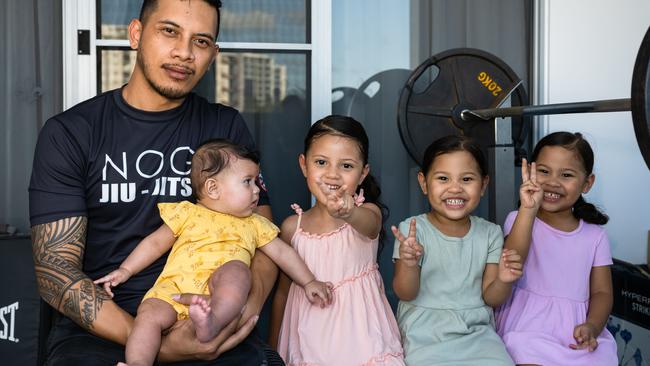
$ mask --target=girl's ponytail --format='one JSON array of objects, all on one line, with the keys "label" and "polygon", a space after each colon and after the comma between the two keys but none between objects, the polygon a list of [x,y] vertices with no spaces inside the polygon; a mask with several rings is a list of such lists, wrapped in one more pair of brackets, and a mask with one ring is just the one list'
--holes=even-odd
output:
[{"label": "girl's ponytail", "polygon": [[600,225],[604,225],[608,222],[609,218],[606,214],[603,213],[594,205],[585,201],[582,195],[580,196],[573,206],[573,214],[576,218],[581,219],[588,223]]},{"label": "girl's ponytail", "polygon": [[372,203],[376,205],[380,208],[382,216],[382,227],[380,231],[378,240],[379,244],[378,253],[378,258],[383,248],[383,240],[386,234],[383,224],[387,221],[389,214],[389,210],[387,206],[383,204],[380,199],[381,191],[380,187],[375,178],[371,174],[367,174],[365,178],[359,187],[359,189],[363,189],[364,191],[365,202]]},{"label": "girl's ponytail", "polygon": [[376,204],[382,208],[383,208],[383,204],[381,203],[379,198],[381,194],[381,190],[375,178],[370,174],[368,174],[363,181],[359,187],[359,189],[363,189],[364,191],[365,202],[368,202]]}]

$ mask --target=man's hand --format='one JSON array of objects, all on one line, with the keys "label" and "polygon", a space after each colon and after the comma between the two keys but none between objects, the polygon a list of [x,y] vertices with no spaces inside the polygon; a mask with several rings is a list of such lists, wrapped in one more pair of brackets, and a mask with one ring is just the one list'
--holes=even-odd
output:
[{"label": "man's hand", "polygon": [[99,285],[103,284],[104,289],[112,298],[114,295],[111,290],[111,288],[116,286],[127,281],[132,275],[130,271],[125,268],[121,267],[94,281],[93,282],[94,284]]},{"label": "man's hand", "polygon": [[[159,356],[159,360],[163,362],[171,362],[187,360],[213,360],[223,353],[233,348],[243,341],[250,333],[253,329],[258,319],[257,315],[251,317],[239,326],[238,325],[241,319],[241,315],[231,321],[215,338],[208,342],[202,343],[196,337],[196,333],[192,323],[189,319],[177,321],[163,336]],[[180,303],[187,305],[191,304],[191,299],[194,294],[180,294],[176,300]],[[207,297],[207,295],[198,295]]]},{"label": "man's hand", "polygon": [[399,253],[401,262],[408,267],[414,267],[418,264],[424,250],[423,246],[416,240],[416,220],[412,219],[409,225],[409,232],[407,237],[404,237],[397,227],[392,226],[391,229],[396,238],[400,242]]}]

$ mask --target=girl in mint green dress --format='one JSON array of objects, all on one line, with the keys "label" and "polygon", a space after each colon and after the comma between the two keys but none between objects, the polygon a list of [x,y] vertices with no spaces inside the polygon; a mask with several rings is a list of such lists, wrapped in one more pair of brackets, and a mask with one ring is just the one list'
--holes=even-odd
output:
[{"label": "girl in mint green dress", "polygon": [[396,238],[393,257],[395,261],[394,291],[400,299],[397,316],[407,365],[514,365],[494,327],[493,307],[502,304],[510,295],[512,283],[522,275],[521,257],[513,250],[502,250],[503,237],[499,226],[471,214],[477,206],[488,184],[486,161],[478,145],[466,137],[448,136],[433,142],[426,151],[418,178],[421,188],[431,207],[431,211],[405,220],[392,230]]}]

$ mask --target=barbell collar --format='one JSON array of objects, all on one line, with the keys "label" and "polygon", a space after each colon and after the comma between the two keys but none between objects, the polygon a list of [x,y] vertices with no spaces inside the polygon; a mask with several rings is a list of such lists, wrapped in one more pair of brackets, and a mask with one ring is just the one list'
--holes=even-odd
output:
[{"label": "barbell collar", "polygon": [[600,112],[608,112],[631,111],[631,99],[627,98],[622,99],[616,99],[581,102],[540,105],[520,106],[501,108],[497,108],[474,110],[466,110],[461,113],[461,118],[466,121],[479,119],[488,120],[499,117],[514,117],[538,115],[566,114],[575,113]]}]

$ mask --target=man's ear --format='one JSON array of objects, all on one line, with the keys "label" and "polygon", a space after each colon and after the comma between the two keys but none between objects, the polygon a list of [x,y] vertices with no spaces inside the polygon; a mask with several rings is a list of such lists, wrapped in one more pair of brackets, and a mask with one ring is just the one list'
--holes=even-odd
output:
[{"label": "man's ear", "polygon": [[143,24],[138,19],[134,19],[129,23],[128,30],[129,41],[130,47],[134,50],[138,49],[143,29]]},{"label": "man's ear", "polygon": [[218,200],[220,198],[220,194],[221,194],[219,185],[216,179],[214,178],[209,178],[204,182],[205,195],[214,200]]},{"label": "man's ear", "polygon": [[214,66],[215,65],[215,61],[220,51],[220,47],[219,45],[215,43],[214,46],[214,51],[212,55],[210,63],[210,67]]}]

